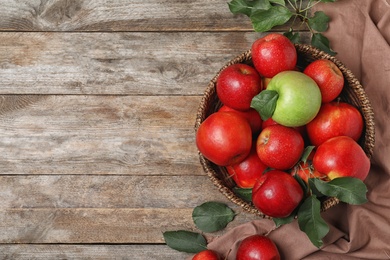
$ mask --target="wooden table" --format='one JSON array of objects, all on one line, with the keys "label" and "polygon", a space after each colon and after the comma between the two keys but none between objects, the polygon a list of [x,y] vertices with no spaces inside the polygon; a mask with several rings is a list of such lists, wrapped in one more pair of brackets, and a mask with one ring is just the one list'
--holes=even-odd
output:
[{"label": "wooden table", "polygon": [[[32,1],[0,0],[0,259],[183,259],[190,254],[177,252],[164,244],[163,231],[183,229],[197,231],[191,217],[193,208],[207,201],[222,201],[239,213],[243,211],[231,203],[218,191],[201,168],[194,140],[194,127],[196,112],[203,93],[209,81],[228,60],[250,48],[252,42],[263,34],[254,33],[248,17],[231,15],[226,1],[214,0],[179,1],[175,0],[68,0]],[[257,217],[242,212],[228,225],[227,230]]]}]

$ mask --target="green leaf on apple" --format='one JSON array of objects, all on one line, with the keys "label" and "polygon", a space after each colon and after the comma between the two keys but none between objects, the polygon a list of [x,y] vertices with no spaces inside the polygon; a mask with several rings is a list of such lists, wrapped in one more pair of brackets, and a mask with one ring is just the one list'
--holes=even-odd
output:
[{"label": "green leaf on apple", "polygon": [[328,24],[330,20],[330,18],[322,11],[318,11],[316,12],[315,12],[313,17],[308,18],[308,23],[312,29],[313,29],[318,32],[323,32],[327,30],[328,28]]},{"label": "green leaf on apple", "polygon": [[248,202],[251,202],[252,200],[252,189],[248,188],[244,188],[234,187],[233,190],[234,193],[244,200]]},{"label": "green leaf on apple", "polygon": [[234,211],[225,204],[218,202],[205,202],[199,206],[195,207],[192,214],[192,217],[195,224],[201,231],[206,232],[214,232],[225,228],[227,224],[233,220],[236,215]]},{"label": "green leaf on apple", "polygon": [[323,34],[319,33],[315,33],[312,35],[311,44],[314,46],[326,52],[331,55],[336,55],[337,53],[338,52],[334,52],[330,47],[329,39],[324,36]]},{"label": "green leaf on apple", "polygon": [[314,150],[315,146],[308,146],[306,147],[305,148],[305,149],[302,155],[301,160],[304,163],[306,163],[309,156],[313,150]]},{"label": "green leaf on apple", "polygon": [[276,107],[276,103],[279,96],[277,92],[278,91],[271,90],[267,90],[267,89],[262,91],[252,99],[251,106],[253,108],[258,111],[262,119],[262,120],[266,120],[272,116],[274,112]]},{"label": "green leaf on apple", "polygon": [[166,244],[173,249],[182,252],[193,253],[197,253],[203,250],[207,249],[207,242],[205,238],[199,233],[182,230],[176,231],[167,231],[163,233],[163,236]]},{"label": "green leaf on apple", "polygon": [[275,26],[284,24],[288,21],[289,21],[293,14],[289,9],[283,6],[276,6],[270,6],[272,7],[266,10],[258,10],[254,12],[251,13],[250,17],[253,27],[256,32],[264,32],[268,31],[274,27]]},{"label": "green leaf on apple", "polygon": [[308,237],[312,243],[314,245],[319,248],[324,244],[322,240],[329,231],[329,227],[321,216],[320,212],[321,208],[321,204],[319,200],[314,195],[310,195],[312,196],[307,197],[303,203],[299,208],[298,213],[298,223],[300,228]]},{"label": "green leaf on apple", "polygon": [[311,186],[315,186],[317,190],[326,196],[338,198],[341,201],[350,204],[355,205],[359,205],[367,202],[366,192],[367,194],[367,188],[363,181],[357,178],[349,177],[340,177],[332,180],[328,182],[323,181],[319,179],[311,179]]}]

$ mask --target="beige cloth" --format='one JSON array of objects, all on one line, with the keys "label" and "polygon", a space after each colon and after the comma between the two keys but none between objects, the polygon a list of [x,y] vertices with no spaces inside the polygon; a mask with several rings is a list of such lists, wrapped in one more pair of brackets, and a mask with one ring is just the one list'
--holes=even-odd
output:
[{"label": "beige cloth", "polygon": [[[340,204],[323,213],[324,218],[330,226],[330,231],[324,240],[324,245],[321,250],[313,246],[304,233],[300,231],[296,221],[273,231],[268,236],[276,242],[283,259],[291,260],[302,259],[340,259],[344,260],[355,259],[390,259],[390,105],[390,0],[339,0],[334,3],[325,3],[317,5],[314,9],[323,11],[332,18],[329,27],[325,34],[330,40],[332,48],[339,53],[335,56],[348,67],[357,77],[365,88],[374,110],[376,127],[376,140],[370,173],[365,182],[369,190],[368,195],[369,202],[360,206],[355,206]],[[242,238],[255,233],[263,234],[273,229],[274,225],[272,221],[260,219],[242,225],[211,241],[207,247],[223,254],[232,249],[228,259],[234,259],[235,254],[238,243]]]}]

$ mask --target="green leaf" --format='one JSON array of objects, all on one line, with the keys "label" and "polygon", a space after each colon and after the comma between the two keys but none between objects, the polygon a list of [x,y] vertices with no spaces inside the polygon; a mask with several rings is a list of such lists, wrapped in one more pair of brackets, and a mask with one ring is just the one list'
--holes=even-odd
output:
[{"label": "green leaf", "polygon": [[267,90],[267,89],[262,91],[252,99],[251,103],[251,107],[258,111],[259,112],[262,119],[262,120],[266,120],[272,116],[274,112],[276,107],[276,103],[279,96],[277,92],[278,91],[271,90]]},{"label": "green leaf", "polygon": [[222,203],[216,202],[206,202],[201,205],[194,208],[192,215],[193,220],[195,224],[198,228],[204,232],[214,232],[225,228],[227,224],[233,220],[235,215],[234,211],[226,205]]},{"label": "green leaf", "polygon": [[206,240],[201,234],[193,232],[182,230],[178,230],[180,231],[167,231],[163,233],[163,236],[166,244],[173,249],[177,250],[178,251],[190,253],[197,253],[203,250],[207,249],[207,242]]},{"label": "green leaf", "polygon": [[259,0],[257,1],[256,1],[252,8],[251,15],[258,11],[267,10],[269,10],[272,6],[269,0]]},{"label": "green leaf", "polygon": [[311,28],[318,32],[323,32],[327,30],[328,29],[328,25],[330,18],[322,11],[319,11],[315,12],[313,17],[309,18],[308,19],[308,23]]},{"label": "green leaf", "polygon": [[285,224],[288,224],[292,222],[295,218],[297,212],[295,210],[292,214],[287,217],[283,218],[272,218],[272,219],[274,222],[277,228],[278,227],[279,227]]},{"label": "green leaf", "polygon": [[250,15],[252,11],[252,3],[251,1],[243,0],[232,0],[232,1],[228,3],[229,8],[232,13],[235,14],[240,14],[238,13],[244,14],[248,16],[250,16]]},{"label": "green leaf", "polygon": [[285,0],[270,0],[268,1],[274,4],[278,4],[283,6],[287,5],[285,4]]},{"label": "green leaf", "polygon": [[306,163],[308,158],[315,147],[316,146],[307,146],[304,150],[303,155],[302,153],[301,161],[304,163]]},{"label": "green leaf", "polygon": [[300,41],[300,36],[299,32],[294,33],[293,30],[289,30],[288,32],[283,33],[283,35],[287,37],[292,43],[299,43]]},{"label": "green leaf", "polygon": [[338,198],[341,201],[349,204],[358,205],[366,203],[367,201],[366,192],[367,194],[367,188],[363,181],[357,178],[349,177],[339,177],[341,178],[336,178],[328,182],[323,181],[319,179],[313,179],[312,182],[316,189],[326,196]]},{"label": "green leaf", "polygon": [[250,17],[253,27],[256,32],[264,32],[268,31],[274,27],[274,26],[281,25],[285,23],[292,17],[293,13],[287,8],[283,6],[273,6],[267,10],[258,10],[252,13]]},{"label": "green leaf", "polygon": [[312,35],[311,44],[314,46],[326,52],[331,55],[336,55],[337,53],[332,50],[331,50],[328,38],[327,38],[323,35],[320,33],[315,33]]},{"label": "green leaf", "polygon": [[244,188],[234,187],[233,190],[234,193],[244,200],[248,202],[251,202],[252,200],[252,189],[246,188]]},{"label": "green leaf", "polygon": [[298,213],[298,223],[301,230],[306,233],[312,244],[319,248],[324,244],[322,240],[329,231],[329,227],[326,222],[322,218],[320,213],[321,205],[320,201],[313,195],[308,197],[299,208]]}]

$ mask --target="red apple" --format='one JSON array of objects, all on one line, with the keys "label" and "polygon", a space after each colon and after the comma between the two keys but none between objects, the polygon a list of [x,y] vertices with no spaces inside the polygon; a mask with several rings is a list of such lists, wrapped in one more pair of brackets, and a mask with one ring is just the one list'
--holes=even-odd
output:
[{"label": "red apple", "polygon": [[281,34],[275,33],[271,33],[255,41],[252,45],[251,50],[252,58],[254,66],[261,76],[268,78],[271,78],[280,72],[290,70],[294,70],[297,62],[297,52],[292,42],[285,36]]},{"label": "red apple", "polygon": [[298,162],[301,157],[302,153],[304,149],[304,141],[300,133],[296,129],[279,125],[273,125],[263,129],[258,137],[256,145],[257,145],[257,153],[262,162],[271,168],[282,170],[290,169]]},{"label": "red apple", "polygon": [[235,164],[240,162],[249,155],[252,145],[252,135],[251,128],[248,122],[245,118],[234,112],[216,112],[207,117],[200,125],[196,134],[196,144],[199,150],[204,156],[206,158],[217,165],[224,166]]},{"label": "red apple", "polygon": [[248,157],[246,157],[243,161],[239,163],[234,165],[228,166],[226,168],[229,174],[236,183],[238,187],[243,188],[253,188],[254,185],[257,179],[261,177],[261,176],[267,168],[267,167],[260,159],[257,154],[256,149],[256,144],[254,143],[252,147],[251,151]]},{"label": "red apple", "polygon": [[313,145],[318,146],[327,140],[333,137],[338,136],[348,136],[357,141],[360,137],[362,133],[364,124],[363,122],[363,118],[359,110],[355,107],[347,103],[343,102],[330,102],[322,105],[319,112],[315,118],[310,122],[306,126],[307,134],[310,140]]},{"label": "red apple", "polygon": [[343,88],[344,84],[344,77],[342,73],[338,67],[331,61],[326,59],[319,59],[311,63],[304,69],[304,73],[312,78],[316,82],[320,89],[322,97],[322,102],[325,103],[333,101],[341,92]]},{"label": "red apple", "polygon": [[262,81],[260,76],[256,70],[251,66],[245,64],[238,63],[229,66],[222,70],[220,74],[217,79],[216,85],[216,89],[217,95],[222,103],[234,109],[244,111],[250,109],[251,102],[254,96],[256,96],[262,89]]},{"label": "red apple", "polygon": [[193,256],[192,260],[219,260],[221,259],[219,255],[214,251],[207,249],[202,251],[201,251]]},{"label": "red apple", "polygon": [[266,89],[268,85],[272,78],[267,78],[263,77],[262,79],[263,89]]},{"label": "red apple", "polygon": [[339,177],[353,177],[361,179],[363,181],[368,175],[370,167],[370,161],[361,146],[351,138],[347,136],[339,136],[327,140],[318,147],[313,159],[313,165],[316,170],[322,174],[326,174],[330,180]]},{"label": "red apple", "polygon": [[262,120],[260,115],[255,109],[251,108],[249,110],[243,111],[236,110],[225,105],[224,105],[217,111],[233,111],[238,113],[242,116],[247,119],[250,125],[252,130],[252,134],[257,136],[261,130],[262,128]]},{"label": "red apple", "polygon": [[237,250],[236,256],[236,260],[280,260],[280,255],[277,247],[271,239],[266,236],[260,235],[252,235],[243,239],[240,243]]},{"label": "red apple", "polygon": [[262,175],[257,181],[252,190],[252,201],[256,208],[257,208],[262,212],[270,217],[281,218],[289,216],[299,204],[303,198],[303,189],[295,178],[288,173],[277,170],[271,170]]}]

